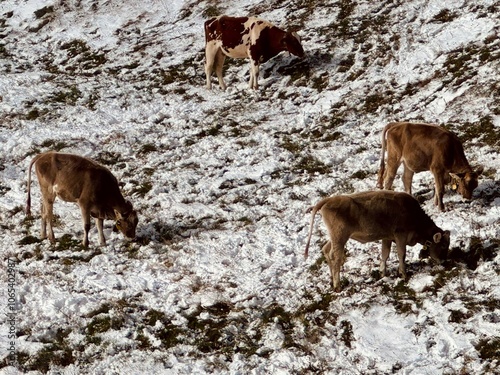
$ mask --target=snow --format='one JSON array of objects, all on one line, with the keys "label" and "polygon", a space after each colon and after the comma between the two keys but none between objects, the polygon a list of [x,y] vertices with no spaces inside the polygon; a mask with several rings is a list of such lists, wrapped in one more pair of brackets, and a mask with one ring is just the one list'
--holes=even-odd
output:
[{"label": "snow", "polygon": [[[440,228],[451,230],[451,247],[470,255],[479,242],[483,251],[475,269],[457,260],[440,266],[419,258],[420,246],[408,247],[407,261],[410,277],[406,284],[396,277],[397,261],[394,251],[388,261],[388,277],[378,278],[380,243],[347,242],[348,258],[342,270],[343,291],[333,293],[327,264],[320,259],[321,246],[328,236],[322,221],[316,218],[309,258],[304,261],[303,254],[310,218],[305,209],[324,196],[374,189],[380,154],[380,130],[390,121],[409,119],[450,125],[462,138],[465,127],[478,128],[487,121],[496,132],[500,125],[497,86],[499,68],[498,49],[498,6],[492,1],[413,0],[400,3],[358,1],[350,14],[347,35],[338,27],[340,10],[347,2],[327,0],[301,6],[294,2],[173,0],[143,2],[6,0],[0,4],[0,236],[2,259],[0,278],[0,374],[41,373],[205,374],[210,373],[253,374],[328,373],[332,374],[385,373],[412,374],[494,373],[499,371],[499,354],[484,358],[480,343],[493,342],[498,349],[500,288],[498,274],[500,226],[499,144],[480,138],[464,142],[468,161],[485,169],[471,203],[449,191],[445,195],[446,212],[437,212],[429,193],[434,180],[429,172],[415,175],[412,188],[426,198],[422,206]],[[78,246],[83,232],[78,206],[56,200],[58,246],[25,240],[40,235],[39,191],[36,176],[32,176],[33,221],[25,220],[27,168],[34,154],[56,148],[100,160],[110,168],[139,213],[138,240],[130,244],[106,222],[107,246],[97,247],[97,228],[91,228],[89,250]],[[298,26],[308,58],[304,62],[284,53],[261,66],[260,91],[248,91],[248,62],[226,61],[227,92],[204,89],[203,22],[214,9],[227,14],[257,14],[284,28]],[[7,258],[15,260],[16,284],[16,349],[19,370],[9,364]],[[453,73],[452,56],[464,58],[464,66]],[[367,97],[379,97],[382,103],[369,110]],[[34,12],[51,5],[53,10],[38,18]],[[449,20],[435,20],[446,9],[451,16]],[[62,235],[70,236],[72,243],[64,249]],[[89,58],[101,54],[106,58],[98,64]],[[394,189],[403,189],[399,178]]]}]

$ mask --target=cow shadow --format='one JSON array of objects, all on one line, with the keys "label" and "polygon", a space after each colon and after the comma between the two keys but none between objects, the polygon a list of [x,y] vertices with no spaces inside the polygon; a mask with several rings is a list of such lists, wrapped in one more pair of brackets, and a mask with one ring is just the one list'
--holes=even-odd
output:
[{"label": "cow shadow", "polygon": [[165,244],[171,244],[182,241],[186,239],[197,235],[200,233],[221,228],[222,223],[221,219],[205,217],[203,218],[198,218],[184,219],[181,221],[166,221],[160,220],[149,223],[142,227],[135,240],[138,243],[145,246],[151,242]]},{"label": "cow shadow", "polygon": [[[485,181],[480,184],[475,190],[473,194],[473,201],[479,201],[484,206],[490,206],[492,202],[499,198],[500,198],[500,181]],[[421,205],[427,201],[433,199],[435,192],[434,187],[428,188],[421,189],[413,193],[413,195]],[[445,198],[459,193],[447,186],[445,193]],[[469,204],[471,202],[455,202],[455,205]]]},{"label": "cow shadow", "polygon": [[486,205],[491,205],[491,203],[500,197],[500,181],[496,181],[488,181],[482,182],[474,192],[473,199],[478,199],[482,201]]},{"label": "cow shadow", "polygon": [[292,56],[288,57],[284,57],[274,60],[272,64],[263,64],[261,67],[261,73],[264,78],[267,78],[273,75],[289,76],[293,82],[302,78],[307,80],[313,78],[317,73],[321,74],[332,69],[340,65],[340,60],[331,54],[329,53],[318,50],[308,54],[302,59],[297,58]]},{"label": "cow shadow", "polygon": [[[447,259],[443,264],[446,270],[451,270],[458,264],[464,264],[468,269],[475,270],[478,266],[480,261],[487,262],[494,260],[500,248],[500,240],[496,240],[484,242],[478,237],[472,237],[467,247],[462,242],[459,246],[450,248]],[[420,261],[429,258],[429,251],[422,249],[419,254]]]}]

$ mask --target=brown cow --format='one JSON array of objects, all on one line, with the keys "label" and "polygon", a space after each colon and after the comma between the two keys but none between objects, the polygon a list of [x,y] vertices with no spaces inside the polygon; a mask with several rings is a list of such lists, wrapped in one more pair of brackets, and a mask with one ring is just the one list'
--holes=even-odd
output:
[{"label": "brown cow", "polygon": [[358,193],[325,198],[311,208],[312,212],[309,234],[305,251],[305,257],[307,257],[311,238],[315,215],[319,209],[331,239],[324,245],[322,250],[329,265],[334,289],[340,291],[340,269],[345,260],[345,244],[351,238],[362,243],[382,240],[382,256],[380,266],[381,275],[385,276],[386,264],[391,248],[392,242],[396,243],[399,261],[399,271],[403,278],[407,278],[405,267],[406,245],[413,246],[417,243],[423,244],[429,251],[432,258],[438,261],[446,260],[450,239],[450,232],[441,230],[424,212],[416,199],[409,194],[384,190]]},{"label": "brown cow", "polygon": [[283,31],[269,22],[253,17],[232,17],[223,15],[206,21],[204,26],[206,43],[205,47],[206,61],[205,67],[207,88],[211,90],[211,76],[214,66],[221,90],[225,90],[226,86],[223,79],[222,69],[226,56],[234,58],[250,58],[250,73],[249,88],[258,89],[259,66],[278,54],[282,51],[287,51],[299,57],[304,57],[304,51],[297,34]]},{"label": "brown cow", "polygon": [[[483,170],[473,171],[465,156],[463,146],[455,134],[437,125],[403,122],[397,122],[386,125],[382,134],[382,146],[380,166],[377,187],[391,190],[398,167],[403,163],[404,169],[402,177],[405,191],[411,195],[412,189],[412,180],[414,173],[430,170],[434,176],[435,184],[435,192],[434,201],[441,211],[444,211],[443,197],[444,193],[444,185],[450,182],[452,176],[456,182],[458,192],[466,199],[471,199],[473,191],[478,185],[478,176]],[[387,170],[385,170],[384,156],[387,147]]]},{"label": "brown cow", "polygon": [[31,175],[31,170],[34,163],[42,195],[41,219],[41,238],[46,239],[48,226],[48,239],[55,244],[55,238],[52,227],[53,213],[53,204],[56,197],[68,202],[75,202],[80,206],[84,227],[83,246],[88,247],[88,233],[90,229],[90,216],[95,217],[101,245],[105,245],[105,238],[103,232],[103,219],[116,219],[116,226],[126,237],[131,239],[135,238],[135,232],[138,221],[137,214],[131,203],[123,198],[116,179],[108,169],[91,160],[76,155],[52,152],[47,152],[35,156],[28,167],[28,194],[26,210],[27,216],[31,215],[31,199],[30,195]]}]

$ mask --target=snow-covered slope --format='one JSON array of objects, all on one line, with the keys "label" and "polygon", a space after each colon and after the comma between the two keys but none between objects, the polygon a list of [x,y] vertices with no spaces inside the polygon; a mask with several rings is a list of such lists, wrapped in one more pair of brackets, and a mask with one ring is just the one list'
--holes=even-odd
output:
[{"label": "snow-covered slope", "polygon": [[[419,0],[370,2],[349,0],[253,1],[240,0],[108,1],[7,0],[0,3],[0,204],[1,282],[0,374],[18,373],[9,359],[9,333],[15,319],[17,368],[34,373],[156,374],[233,373],[427,374],[490,373],[499,372],[500,302],[499,262],[500,226],[499,8],[496,1]],[[305,209],[326,195],[375,189],[380,149],[380,132],[385,124],[398,119],[438,123],[459,134],[471,164],[485,167],[472,203],[449,191],[445,196],[446,212],[440,214],[431,202],[432,174],[416,174],[413,186],[425,210],[440,227],[451,231],[452,260],[441,267],[419,257],[420,245],[408,249],[409,282],[398,280],[395,253],[389,260],[389,276],[380,280],[378,270],[380,243],[347,242],[348,258],[342,270],[343,292],[332,292],[328,268],[319,252],[328,235],[317,217],[310,258],[302,258],[310,218]],[[35,220],[25,218],[27,167],[35,153],[55,149],[91,157],[109,167],[119,180],[124,193],[140,212],[137,242],[128,243],[106,223],[107,247],[97,247],[97,229],[92,229],[88,251],[81,248],[82,225],[78,206],[57,200],[55,205],[57,246],[39,240],[40,218],[38,204],[34,205]],[[260,91],[248,91],[248,62],[226,60],[226,92],[204,89],[203,21],[218,13],[258,16],[300,33],[307,56],[303,61],[283,53],[261,67]],[[9,274],[15,273],[16,311],[9,316]],[[38,202],[40,194],[35,177],[32,188],[33,202]]]}]

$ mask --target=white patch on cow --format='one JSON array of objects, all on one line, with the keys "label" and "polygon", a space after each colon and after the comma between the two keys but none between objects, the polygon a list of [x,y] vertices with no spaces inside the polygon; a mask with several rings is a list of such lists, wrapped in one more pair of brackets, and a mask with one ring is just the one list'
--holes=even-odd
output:
[{"label": "white patch on cow", "polygon": [[[258,89],[259,66],[263,59],[262,55],[257,61],[252,59],[250,50],[252,46],[256,45],[260,37],[262,31],[267,27],[271,28],[274,25],[269,22],[255,17],[249,17],[247,21],[243,24],[244,31],[242,32],[240,44],[232,48],[223,47],[222,35],[218,35],[215,39],[207,43],[205,48],[206,58],[205,72],[206,74],[206,86],[209,90],[211,87],[210,77],[213,69],[215,69],[221,89],[225,90],[226,86],[223,80],[222,73],[222,66],[224,62],[225,56],[233,58],[250,58],[250,73],[249,88]],[[218,22],[222,16],[218,16],[214,22]],[[221,57],[220,52],[225,55]],[[213,34],[209,36],[213,39]]]}]

